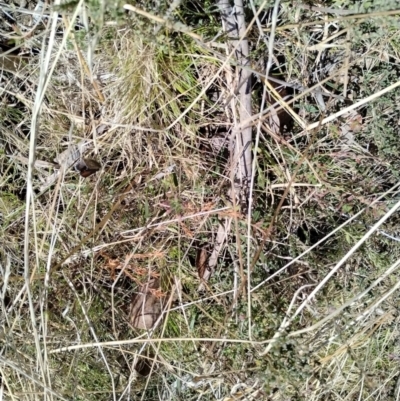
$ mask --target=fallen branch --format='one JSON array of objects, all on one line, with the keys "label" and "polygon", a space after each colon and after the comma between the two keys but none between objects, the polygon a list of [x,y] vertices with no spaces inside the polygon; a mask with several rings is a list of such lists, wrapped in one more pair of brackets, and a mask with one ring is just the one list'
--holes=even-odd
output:
[{"label": "fallen branch", "polygon": [[[245,121],[252,117],[251,102],[251,76],[249,54],[249,47],[246,35],[247,31],[244,16],[244,12],[242,0],[235,0],[235,8],[231,6],[228,0],[218,0],[217,4],[220,10],[224,29],[228,36],[228,54],[233,54],[235,59],[238,94],[237,98],[231,98],[231,105],[234,115],[238,107],[239,118],[235,120],[235,125],[233,129],[231,138],[234,143],[231,159],[231,172],[232,188],[227,199],[232,199],[233,205],[239,204],[242,210],[247,211],[249,186],[252,175],[252,151],[251,147],[252,139],[252,126],[240,128],[240,123]],[[204,282],[208,281],[214,271],[217,264],[218,258],[223,248],[231,227],[232,219],[230,216],[219,224],[217,233],[214,242],[214,247],[211,256],[208,261],[208,268],[206,269],[202,278],[203,282],[199,285],[199,290],[204,289]],[[243,267],[241,264],[240,269],[241,278],[243,282]]]}]

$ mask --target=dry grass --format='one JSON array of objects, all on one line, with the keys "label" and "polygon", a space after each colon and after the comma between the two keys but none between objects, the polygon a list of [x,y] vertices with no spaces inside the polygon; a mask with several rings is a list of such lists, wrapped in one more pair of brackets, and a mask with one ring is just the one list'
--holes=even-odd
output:
[{"label": "dry grass", "polygon": [[[7,20],[1,25],[3,49],[12,52],[12,63],[4,61],[1,79],[0,145],[1,314],[0,393],[4,399],[120,400],[124,399],[313,400],[399,399],[398,298],[399,274],[398,223],[400,160],[398,156],[399,52],[398,13],[391,4],[363,5],[353,13],[334,12],[335,5],[293,7],[283,2],[277,12],[257,12],[259,3],[248,2],[246,17],[253,75],[252,114],[244,123],[233,54],[222,28],[218,10],[209,2],[161,2],[158,6],[135,4],[140,9],[125,15],[121,4],[83,2],[58,9],[63,18],[45,18],[26,39],[21,36],[33,21],[3,6],[16,19],[14,29]],[[235,132],[252,122],[254,168],[249,192],[250,208],[235,206]],[[159,276],[160,288],[153,293],[162,300],[164,312],[153,331],[135,328],[129,315],[131,301],[142,284]],[[96,173],[84,179],[72,168],[58,170],[53,160],[80,141],[86,141],[85,157],[97,160],[103,167]],[[197,271],[200,252],[218,261],[209,280],[203,283]],[[288,82],[286,89],[263,78],[267,69],[274,78]],[[263,110],[276,102],[285,110],[267,113]],[[23,57],[12,48],[29,47],[32,54]],[[222,226],[227,230],[222,243],[217,243]],[[29,15],[35,6],[29,2],[24,6]]]}]

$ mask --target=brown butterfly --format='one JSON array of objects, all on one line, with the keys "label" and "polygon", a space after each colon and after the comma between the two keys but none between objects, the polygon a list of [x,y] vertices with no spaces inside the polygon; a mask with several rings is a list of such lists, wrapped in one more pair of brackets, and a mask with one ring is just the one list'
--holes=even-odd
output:
[{"label": "brown butterfly", "polygon": [[78,172],[79,171],[81,176],[85,178],[95,173],[99,170],[100,170],[101,166],[96,160],[90,159],[84,159],[82,158],[76,163],[75,168]]}]

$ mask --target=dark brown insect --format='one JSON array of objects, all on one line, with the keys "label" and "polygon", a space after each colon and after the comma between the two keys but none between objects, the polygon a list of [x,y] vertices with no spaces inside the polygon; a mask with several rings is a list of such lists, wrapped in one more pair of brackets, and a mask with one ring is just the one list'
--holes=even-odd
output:
[{"label": "dark brown insect", "polygon": [[85,159],[81,158],[75,165],[75,169],[80,172],[80,175],[85,178],[95,173],[99,170],[100,170],[101,166],[98,162],[92,159]]}]

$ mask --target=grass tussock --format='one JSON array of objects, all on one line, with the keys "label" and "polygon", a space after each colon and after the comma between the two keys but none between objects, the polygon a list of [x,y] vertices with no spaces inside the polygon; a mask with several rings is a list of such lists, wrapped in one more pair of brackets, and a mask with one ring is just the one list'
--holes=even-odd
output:
[{"label": "grass tussock", "polygon": [[[7,399],[146,400],[210,399],[227,400],[309,400],[398,399],[398,322],[399,250],[398,243],[399,115],[398,13],[390,2],[334,5],[281,3],[275,14],[269,5],[243,3],[249,48],[246,69],[251,69],[251,114],[243,121],[239,58],[232,49],[234,39],[223,24],[215,3],[189,1],[134,4],[136,11],[124,11],[123,4],[87,1],[45,9],[45,18],[33,19],[35,5],[25,1],[18,9],[2,8],[1,37],[2,57],[0,128],[0,302],[1,321],[0,386]],[[252,173],[249,187],[237,196],[239,131],[250,123],[252,130]],[[96,160],[102,168],[85,178],[71,165],[63,165],[59,155],[72,154],[80,145],[83,158]],[[153,330],[140,329],[132,315],[132,307],[146,290],[153,300],[135,311],[154,312],[160,304],[162,318],[155,312]],[[38,24],[28,38],[25,32],[33,20]],[[50,10],[57,10],[59,19],[53,24]],[[36,159],[34,168],[29,168],[33,153]],[[267,68],[272,81],[264,80]]]}]

